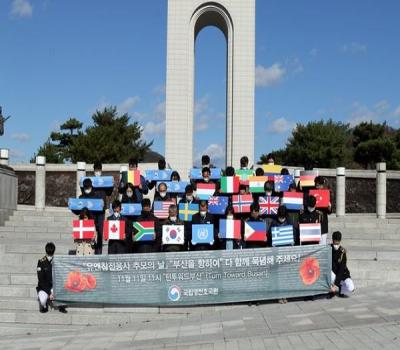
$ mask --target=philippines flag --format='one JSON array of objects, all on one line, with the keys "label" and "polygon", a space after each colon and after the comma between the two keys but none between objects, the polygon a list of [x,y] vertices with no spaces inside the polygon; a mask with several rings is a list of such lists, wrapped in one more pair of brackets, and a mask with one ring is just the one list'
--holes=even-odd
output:
[{"label": "philippines flag", "polygon": [[209,198],[210,197],[214,195],[215,191],[215,184],[213,183],[198,183],[196,186],[196,196],[201,200],[208,200]]},{"label": "philippines flag", "polygon": [[214,242],[214,225],[212,224],[193,224],[192,227],[192,237],[191,242],[193,245],[200,244],[208,244],[212,245]]},{"label": "philippines flag", "polygon": [[233,195],[232,198],[232,205],[235,213],[250,213],[250,207],[253,202],[253,198],[251,194],[247,194],[249,195]]},{"label": "philippines flag", "polygon": [[287,246],[294,245],[293,226],[291,225],[286,225],[282,226],[274,226],[271,228],[272,246]]},{"label": "philippines flag", "polygon": [[241,221],[239,220],[225,219],[220,219],[219,222],[219,237],[223,239],[241,239]]},{"label": "philippines flag", "polygon": [[282,201],[282,205],[285,205],[288,210],[301,210],[303,207],[303,193],[299,192],[284,192],[283,194]]},{"label": "philippines flag", "polygon": [[169,207],[174,204],[175,204],[174,201],[170,200],[166,200],[168,201],[154,201],[153,205],[154,213],[154,214],[157,218],[164,219],[168,218],[169,214]]},{"label": "philippines flag", "polygon": [[183,245],[184,243],[184,225],[163,225],[162,228],[162,244],[167,245],[172,244]]},{"label": "philippines flag", "polygon": [[73,220],[73,238],[76,239],[93,239],[95,236],[95,225],[94,220]]},{"label": "philippines flag", "polygon": [[275,175],[274,178],[274,188],[276,192],[283,192],[288,191],[290,184],[293,183],[293,177],[290,175]]},{"label": "philippines flag", "polygon": [[316,199],[316,207],[319,208],[326,208],[329,206],[330,200],[330,191],[327,189],[312,189],[309,191],[309,195],[311,195],[315,197]]},{"label": "philippines flag", "polygon": [[226,176],[221,178],[221,192],[224,193],[238,193],[239,191],[240,180],[239,176]]},{"label": "philippines flag", "polygon": [[142,221],[138,222],[134,222],[133,225],[134,232],[133,239],[135,241],[154,241],[155,239],[155,222],[153,221]]},{"label": "philippines flag", "polygon": [[321,239],[321,224],[319,223],[306,223],[302,224],[299,224],[300,234],[300,243],[307,242],[312,242],[319,243]]},{"label": "philippines flag", "polygon": [[222,215],[224,215],[227,207],[228,205],[228,197],[222,196],[213,196],[208,199],[208,209],[211,214]]},{"label": "philippines flag", "polygon": [[279,197],[275,196],[266,196],[262,197],[259,197],[260,214],[263,215],[276,215],[279,207]]},{"label": "philippines flag", "polygon": [[105,240],[124,240],[125,238],[125,221],[121,220],[105,220],[104,223],[103,229],[104,237]]},{"label": "philippines flag", "polygon": [[261,221],[246,221],[244,227],[244,240],[247,241],[261,241],[265,242],[267,240],[266,229],[266,223]]}]

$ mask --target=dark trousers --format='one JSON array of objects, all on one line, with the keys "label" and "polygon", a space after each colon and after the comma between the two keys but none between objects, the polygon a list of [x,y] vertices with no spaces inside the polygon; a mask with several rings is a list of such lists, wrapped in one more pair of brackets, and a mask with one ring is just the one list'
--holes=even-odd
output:
[{"label": "dark trousers", "polygon": [[100,255],[102,254],[103,240],[103,226],[105,218],[105,213],[101,212],[97,214],[96,214],[94,218],[95,222],[96,229],[97,233],[97,241],[95,247],[95,254],[99,254]]},{"label": "dark trousers", "polygon": [[109,255],[116,254],[125,254],[126,252],[125,242],[121,240],[109,240],[108,247],[108,253]]}]

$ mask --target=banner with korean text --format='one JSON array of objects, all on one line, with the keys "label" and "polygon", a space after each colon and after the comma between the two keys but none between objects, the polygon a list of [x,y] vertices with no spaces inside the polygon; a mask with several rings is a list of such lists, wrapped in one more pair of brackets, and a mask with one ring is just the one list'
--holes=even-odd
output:
[{"label": "banner with korean text", "polygon": [[331,246],[307,245],[303,246],[232,250],[196,251],[186,252],[118,255],[106,256],[55,256],[53,266],[53,285],[56,302],[70,304],[114,304],[137,305],[194,305],[239,302],[308,296],[329,292],[331,280]]}]

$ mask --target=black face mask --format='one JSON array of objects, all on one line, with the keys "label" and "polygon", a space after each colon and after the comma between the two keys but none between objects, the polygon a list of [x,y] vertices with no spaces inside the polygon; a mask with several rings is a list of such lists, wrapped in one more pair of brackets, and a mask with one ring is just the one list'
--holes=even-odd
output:
[{"label": "black face mask", "polygon": [[147,217],[151,216],[150,215],[150,213],[151,212],[147,211],[142,210],[142,216]]}]

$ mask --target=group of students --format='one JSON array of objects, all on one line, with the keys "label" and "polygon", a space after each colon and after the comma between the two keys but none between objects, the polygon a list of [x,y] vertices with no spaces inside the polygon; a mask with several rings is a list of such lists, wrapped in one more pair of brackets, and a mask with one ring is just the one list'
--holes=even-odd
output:
[{"label": "group of students", "polygon": [[[126,222],[125,240],[109,240],[108,245],[108,254],[129,253],[144,253],[164,251],[204,250],[217,249],[232,249],[268,247],[272,246],[271,231],[273,227],[289,225],[293,226],[293,240],[295,245],[300,244],[299,235],[299,223],[320,223],[323,239],[328,232],[328,216],[331,212],[331,205],[324,209],[316,209],[316,197],[307,195],[309,188],[302,189],[293,182],[289,187],[289,191],[296,192],[302,191],[304,195],[304,211],[288,210],[285,205],[280,205],[276,215],[261,215],[258,199],[262,196],[273,196],[280,197],[283,193],[274,191],[274,181],[268,181],[264,182],[264,193],[252,193],[253,201],[250,207],[250,213],[236,213],[232,201],[232,195],[221,192],[220,182],[212,179],[208,156],[203,156],[202,178],[198,180],[193,180],[186,186],[184,195],[167,192],[167,186],[165,182],[146,181],[142,174],[138,186],[120,181],[118,186],[119,198],[113,201],[111,206],[113,214],[106,220],[122,220]],[[97,236],[93,241],[77,240],[77,255],[101,254],[103,243],[103,223],[105,219],[105,211],[99,212],[91,212],[85,207],[80,214],[80,220],[95,219]],[[196,196],[196,188],[199,183],[215,183],[215,191],[214,196],[228,196],[228,205],[224,215],[214,215],[209,213],[207,200],[199,200]],[[239,219],[242,223],[242,239],[219,239],[219,219]],[[214,228],[214,244],[191,244],[192,224],[212,224]],[[245,221],[262,221],[266,223],[266,241],[245,241],[243,235]],[[162,245],[162,225],[184,225],[185,239],[183,244],[176,245],[170,244]],[[134,242],[133,237],[133,222],[154,221],[155,237],[154,241],[142,241]],[[159,219],[154,215],[152,203],[149,198],[144,198],[148,191],[155,188],[153,201],[171,201],[175,203],[169,207],[167,219]],[[83,181],[83,186],[81,198],[102,198],[106,204],[107,196],[105,190],[93,188],[91,180],[88,178]],[[179,207],[180,203],[199,204],[199,212],[193,215],[191,221],[182,221],[179,217]],[[142,211],[140,216],[133,217],[121,215],[121,207],[123,203],[141,203]],[[327,180],[319,175],[315,180],[315,189],[327,188]],[[239,186],[239,195],[250,194],[248,185],[243,184]],[[101,176],[102,163],[94,163],[94,176]],[[228,166],[224,172],[224,176],[235,176],[235,168]],[[248,158],[244,156],[240,159],[241,169],[248,169]],[[138,166],[137,159],[130,159],[129,164],[129,170],[136,170]],[[180,176],[175,170],[171,175],[171,181],[180,181]],[[164,170],[166,166],[165,160],[159,160],[158,165],[159,170]],[[256,168],[255,175],[262,176],[265,171],[261,168]],[[289,175],[287,169],[283,168],[280,174]],[[273,164],[272,154],[268,160]]]}]

